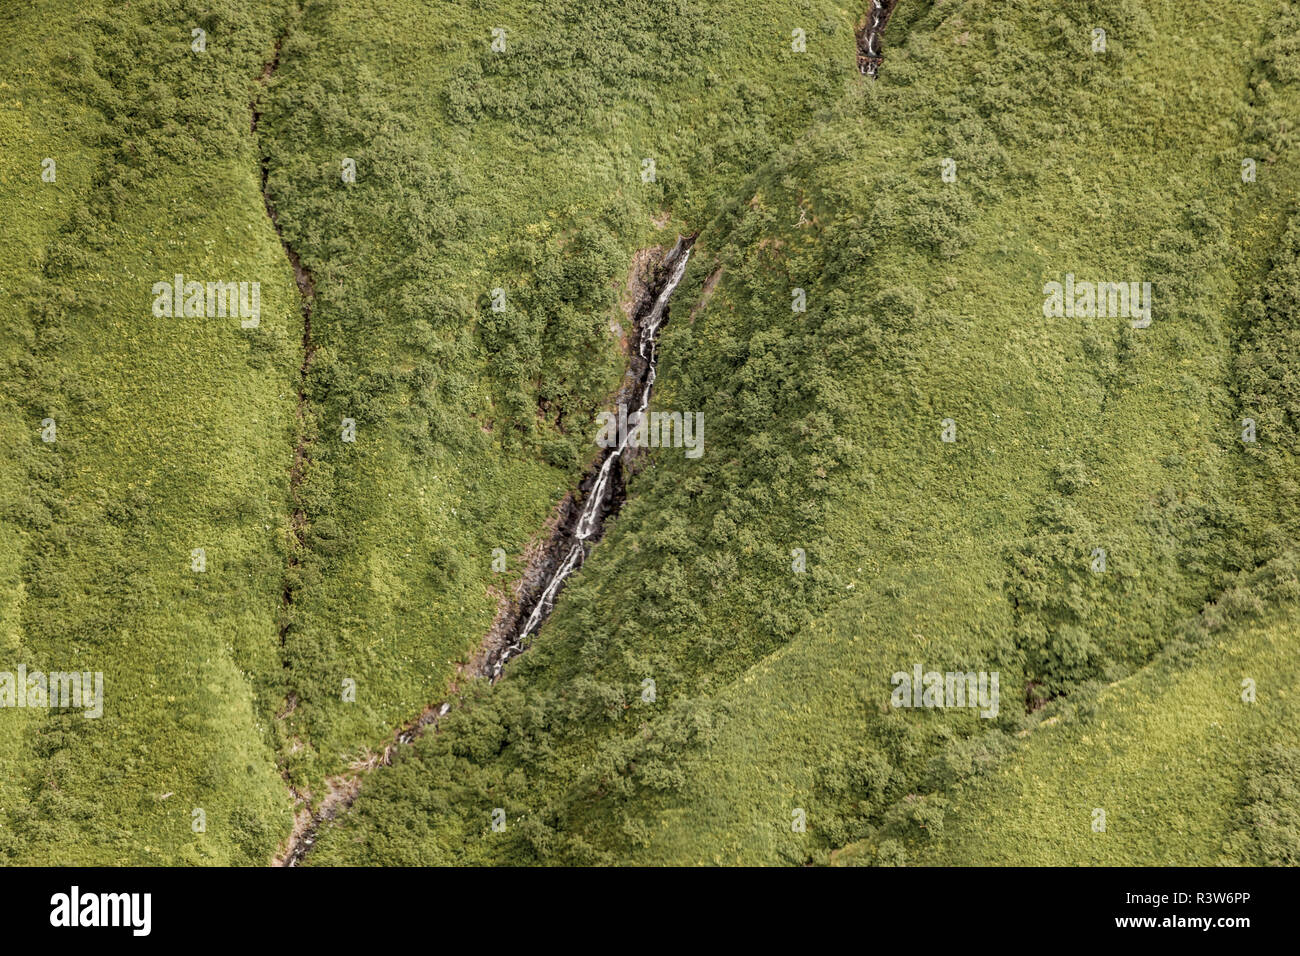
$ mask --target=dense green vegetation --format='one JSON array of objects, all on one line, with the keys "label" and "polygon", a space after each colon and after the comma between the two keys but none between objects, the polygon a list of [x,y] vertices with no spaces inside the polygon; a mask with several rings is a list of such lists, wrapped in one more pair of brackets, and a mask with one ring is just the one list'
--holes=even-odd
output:
[{"label": "dense green vegetation", "polygon": [[[722,279],[693,321],[666,330],[660,405],[705,410],[709,453],[696,463],[661,454],[634,482],[629,506],[532,651],[494,692],[476,698],[406,759],[369,781],[350,818],[318,848],[314,861],[775,862],[827,859],[827,850],[910,821],[924,830],[942,821],[945,789],[1011,752],[1043,700],[1136,674],[1212,599],[1276,553],[1287,478],[1263,481],[1240,444],[1238,418],[1251,411],[1231,356],[1253,318],[1252,291],[1283,228],[1295,164],[1283,103],[1290,9],[1264,3],[1192,24],[1167,4],[1067,5],[1047,11],[969,2],[918,15],[892,47],[884,80],[850,92],[704,222],[692,279],[677,295],[688,304],[717,267]],[[1005,695],[998,720],[983,723],[971,713],[890,711],[889,674],[918,662],[944,670],[999,670]],[[1158,291],[1152,328],[1134,330],[1125,319],[1042,321],[1041,283],[1066,274],[1151,281]],[[1246,185],[1238,175],[1243,155],[1259,157],[1260,181]],[[1091,28],[1106,23],[1108,54],[1089,55]],[[809,574],[790,573],[790,548],[807,549]],[[957,159],[958,189],[938,176],[942,157]],[[793,287],[807,290],[808,312],[789,311]],[[942,418],[957,421],[957,443],[939,442]],[[1126,844],[1111,859],[1147,859],[1140,844]],[[508,810],[504,833],[488,827],[493,806]],[[647,676],[658,686],[653,707],[638,696]],[[886,862],[907,858],[901,840],[885,845]],[[1105,574],[1091,572],[1095,547],[1109,553]],[[1245,35],[1257,53],[1244,59],[1229,52]],[[792,813],[803,809],[808,832],[791,832]],[[1288,446],[1268,429],[1261,450]],[[1243,487],[1271,504],[1245,506]]]},{"label": "dense green vegetation", "polygon": [[[1015,754],[991,768],[969,767],[938,789],[898,801],[868,838],[837,854],[836,862],[849,864],[1008,865],[1166,865],[1171,861],[1189,865],[1283,864],[1294,860],[1297,846],[1294,812],[1296,726],[1293,639],[1296,616],[1293,600],[1282,614],[1271,610],[1259,620],[1239,603],[1250,591],[1243,589],[1227,598],[1232,629],[1207,628],[1200,636],[1216,639],[1182,661],[1167,660],[1112,686],[1075,692],[1022,741],[998,741],[1004,750],[1018,744]],[[1242,701],[1242,680],[1248,677],[1258,682],[1258,702]],[[1293,567],[1285,579],[1285,591],[1292,596],[1300,589]],[[1097,809],[1105,811],[1103,833],[1094,829]]]},{"label": "dense green vegetation", "polygon": [[[7,94],[4,221],[17,236],[5,266],[4,424],[6,441],[4,670],[85,670],[104,673],[104,717],[86,720],[78,710],[0,710],[4,754],[0,855],[8,862],[262,862],[289,825],[289,800],[277,770],[268,716],[283,696],[275,635],[281,586],[297,294],[263,207],[247,111],[253,79],[280,24],[257,3],[230,3],[220,15],[175,2],[120,5],[46,2],[7,10],[0,19]],[[261,281],[260,327],[242,330],[238,319],[161,320],[151,314],[151,285],[175,274]],[[222,38],[204,58],[190,53],[191,28],[201,24]],[[194,548],[206,553],[205,573],[190,571]],[[40,177],[46,156],[57,162],[53,183]],[[206,833],[194,833],[194,809],[205,811]],[[47,417],[55,422],[54,442],[41,439]]]},{"label": "dense green vegetation", "polygon": [[[810,6],[809,23],[822,26],[807,55],[752,56],[755,31],[766,22],[774,52],[787,34],[778,3],[748,10],[743,30],[733,11],[700,1],[665,10],[650,3],[526,5],[422,5],[310,3],[282,45],[263,124],[269,151],[270,189],[287,239],[316,279],[308,394],[315,428],[305,486],[309,526],[285,649],[295,695],[293,771],[309,786],[432,702],[489,628],[503,584],[491,570],[492,549],[503,547],[517,576],[526,544],[596,451],[591,421],[617,385],[626,361],[618,342],[631,331],[619,306],[637,249],[672,241],[777,146],[788,141],[851,82],[841,67],[852,36],[830,5]],[[346,677],[358,681],[357,704],[342,703],[339,688]],[[357,442],[340,442],[339,422],[357,421]],[[344,183],[340,170],[345,157],[356,161],[356,183]],[[505,28],[505,53],[491,48],[495,27]],[[641,180],[645,158],[655,159],[654,182]],[[499,288],[505,310],[492,309]]]},{"label": "dense green vegetation", "polygon": [[[0,861],[266,863],[286,839],[297,795],[318,802],[329,779],[365,762],[428,704],[464,695],[439,728],[366,775],[358,802],[323,832],[307,863],[1292,863],[1299,857],[1294,693],[1300,277],[1299,13],[1281,0],[1187,11],[1166,0],[901,3],[878,83],[854,72],[854,9],[825,2],[494,2],[159,0],[122,5],[47,0],[0,16],[1,204],[0,299],[18,319],[0,333],[0,430],[11,453],[0,466],[0,668],[103,670],[105,717],[0,708]],[[461,677],[555,509],[596,455],[593,420],[623,376],[633,262],[695,229],[701,234],[663,335],[655,407],[704,414],[704,456],[663,448],[640,459],[625,506],[533,645],[494,687]],[[261,322],[152,316],[150,286],[174,275],[262,281]],[[998,713],[890,707],[891,675],[913,669],[999,673]],[[1043,317],[1043,285],[1066,277],[1153,284],[1153,320]],[[309,327],[281,237],[311,278]],[[58,158],[57,182],[40,180],[42,157]]]}]

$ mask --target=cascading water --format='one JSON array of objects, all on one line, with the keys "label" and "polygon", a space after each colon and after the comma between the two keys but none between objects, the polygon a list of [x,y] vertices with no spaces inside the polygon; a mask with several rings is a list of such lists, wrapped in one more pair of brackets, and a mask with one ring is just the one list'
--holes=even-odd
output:
[{"label": "cascading water", "polygon": [[857,59],[860,72],[876,80],[883,57],[881,39],[898,0],[871,0],[870,8],[857,34],[858,55]]},{"label": "cascading water", "polygon": [[590,544],[602,531],[613,489],[614,471],[621,463],[637,424],[648,409],[651,392],[656,377],[657,335],[666,318],[669,299],[685,273],[694,237],[680,237],[665,259],[661,272],[663,277],[658,285],[648,312],[640,319],[637,354],[641,368],[636,389],[638,401],[636,411],[628,415],[628,424],[616,447],[607,451],[575,522],[567,535],[569,541],[562,558],[551,572],[524,622],[491,663],[490,677],[494,681],[498,679],[506,663],[525,649],[529,640],[553,610],[555,600],[566,579],[585,561]]},{"label": "cascading water", "polygon": [[[637,400],[636,412],[628,414],[628,427],[616,446],[606,451],[598,469],[579,486],[586,491],[575,517],[571,510],[554,535],[546,554],[560,556],[545,575],[533,601],[521,603],[520,624],[506,632],[509,637],[492,647],[469,672],[473,676],[487,676],[495,683],[509,660],[526,650],[530,641],[552,611],[565,580],[585,561],[588,551],[602,533],[606,520],[617,510],[614,495],[618,472],[638,422],[647,412],[656,375],[657,335],[667,317],[670,297],[684,275],[695,235],[680,237],[659,268],[658,277],[634,322],[639,334],[629,373],[634,385],[621,391],[620,398],[633,394]],[[359,780],[339,787],[292,835],[278,863],[288,867],[298,866],[314,844],[319,827],[350,807],[359,789]],[[413,742],[429,726],[451,711],[450,701],[431,706],[399,732],[372,766],[389,765],[396,748]]]}]

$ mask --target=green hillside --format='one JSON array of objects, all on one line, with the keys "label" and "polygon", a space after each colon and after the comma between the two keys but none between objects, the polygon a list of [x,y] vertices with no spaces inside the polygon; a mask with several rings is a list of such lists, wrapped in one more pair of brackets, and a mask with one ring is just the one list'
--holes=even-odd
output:
[{"label": "green hillside", "polygon": [[[661,406],[705,410],[710,451],[697,463],[661,453],[635,481],[627,507],[532,651],[498,688],[451,718],[407,760],[369,780],[351,816],[315,850],[314,862],[774,862],[827,861],[831,850],[875,832],[910,794],[932,792],[1010,748],[1043,699],[1138,672],[1237,574],[1274,555],[1284,486],[1260,482],[1255,457],[1239,440],[1242,395],[1235,362],[1254,289],[1283,230],[1295,179],[1287,116],[1291,11],[1266,3],[1192,23],[1173,4],[1108,7],[1108,53],[1088,53],[1096,12],[1084,3],[1043,14],[1021,5],[956,4],[912,20],[879,85],[852,88],[840,105],[767,162],[702,229],[690,282],[677,297],[699,306],[706,277],[722,271],[705,304],[664,333]],[[890,674],[913,667],[1000,672],[1004,696],[993,739],[975,715],[890,710]],[[1138,330],[1126,319],[1043,320],[1043,284],[1068,274],[1154,284],[1154,322]],[[790,549],[806,549],[809,573],[791,574]],[[1259,180],[1242,182],[1241,159],[1258,156]],[[806,290],[807,313],[790,312],[794,287]],[[508,811],[504,833],[489,828],[493,807]],[[1090,571],[1096,547],[1108,551],[1105,574]],[[657,683],[653,707],[639,698],[645,677]],[[943,158],[956,159],[957,183],[942,181]],[[956,423],[956,442],[941,442],[944,418]],[[794,811],[804,810],[806,832],[792,832]],[[1265,506],[1242,507],[1245,487]],[[1287,440],[1274,429],[1260,447]]]},{"label": "green hillside", "polygon": [[[5,670],[102,672],[103,717],[87,720],[79,710],[4,710],[4,810],[0,841],[6,861],[22,863],[261,863],[288,825],[289,800],[278,772],[269,715],[283,695],[276,635],[281,586],[296,310],[292,280],[261,200],[248,106],[254,78],[279,21],[253,4],[229,4],[226,34],[203,58],[190,51],[192,25],[218,32],[212,14],[195,17],[175,4],[139,4],[130,14],[105,6],[49,2],[3,14],[6,97],[5,229],[15,235],[3,285],[11,317],[5,332],[5,565]],[[244,330],[239,318],[170,320],[154,316],[152,285],[176,274],[261,283],[260,324]],[[46,156],[57,162],[53,183],[39,176]],[[204,550],[203,573],[192,571],[194,549]],[[44,419],[54,421],[53,441],[43,441]]]},{"label": "green hillside", "polygon": [[[1296,864],[1294,776],[1297,748],[1294,652],[1294,606],[1262,623],[1239,627],[1222,636],[1187,669],[1154,668],[1110,687],[1033,732],[1020,751],[988,775],[957,784],[928,801],[929,813],[919,813],[920,800],[899,807],[880,832],[835,856],[836,863],[906,862],[923,865],[981,865],[1054,866]],[[1257,701],[1247,704],[1241,697],[1243,679],[1257,681]],[[1268,781],[1272,774],[1290,780],[1289,791],[1276,796]]]},{"label": "green hillside", "polygon": [[[1295,693],[1300,405],[1300,6],[1277,0],[1195,9],[1168,1],[900,0],[877,81],[856,71],[854,31],[866,3],[682,0],[415,3],[410,0],[40,0],[0,12],[0,302],[12,318],[0,332],[0,670],[102,672],[104,714],[0,705],[0,863],[264,865],[281,856],[315,811],[338,808],[304,858],[308,865],[680,864],[1039,865],[1293,864],[1300,859]],[[653,408],[702,415],[703,455],[663,447],[636,456],[622,506],[531,646],[495,685],[472,677],[473,661],[507,616],[568,499],[599,457],[594,420],[627,381],[634,304],[665,249],[699,233],[659,342]],[[894,685],[915,670],[998,676],[994,707],[896,707]],[[181,281],[260,284],[258,316],[214,313],[212,297],[161,294]],[[1093,301],[1052,313],[1051,284],[1124,283]],[[453,709],[411,745],[391,748],[395,733],[444,700]]]}]

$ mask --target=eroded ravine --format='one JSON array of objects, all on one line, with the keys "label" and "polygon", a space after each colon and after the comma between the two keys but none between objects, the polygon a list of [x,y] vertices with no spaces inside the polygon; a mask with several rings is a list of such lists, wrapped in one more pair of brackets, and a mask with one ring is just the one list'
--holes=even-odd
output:
[{"label": "eroded ravine", "polygon": [[307,395],[307,382],[316,348],[313,340],[311,319],[315,298],[315,287],[313,278],[283,234],[269,188],[269,152],[261,147],[258,133],[263,111],[261,101],[267,94],[270,80],[278,67],[281,47],[284,39],[283,35],[276,42],[271,59],[264,66],[258,85],[257,96],[251,106],[251,130],[259,148],[260,180],[265,209],[292,269],[300,296],[303,325],[301,340],[301,359],[296,384],[295,439],[289,479],[289,491],[292,508],[289,527],[289,549],[283,596],[283,612],[279,629],[280,643],[283,648],[289,625],[288,609],[293,600],[292,586],[293,570],[299,566],[307,522],[306,512],[302,497],[302,484],[309,456],[312,430],[310,426],[311,410]]},{"label": "eroded ravine", "polygon": [[487,674],[495,682],[508,660],[523,652],[553,610],[559,593],[568,577],[583,564],[591,548],[601,535],[606,522],[621,506],[619,470],[626,460],[632,436],[640,419],[646,414],[656,376],[658,334],[667,317],[669,300],[684,274],[695,235],[679,238],[660,266],[648,300],[636,317],[636,349],[631,358],[632,387],[620,390],[619,402],[635,399],[635,410],[628,413],[627,428],[615,447],[606,449],[597,466],[580,487],[582,507],[553,534],[550,552],[558,557],[542,585],[524,606],[527,610],[512,629],[511,639],[488,661],[490,669]]},{"label": "eroded ravine", "polygon": [[[309,460],[312,432],[312,414],[307,391],[307,382],[316,348],[313,340],[311,319],[315,300],[315,285],[311,274],[283,233],[269,187],[270,151],[263,147],[259,135],[263,111],[263,100],[268,94],[270,82],[278,67],[281,49],[287,33],[277,38],[271,57],[262,70],[251,106],[251,132],[258,150],[261,191],[267,215],[293,271],[299,294],[302,320],[301,357],[297,373],[293,447],[288,483],[290,510],[288,550],[282,588],[280,617],[277,628],[282,664],[287,670],[289,662],[285,646],[292,620],[292,606],[296,597],[294,584],[305,544],[307,517],[302,491],[302,486]],[[282,770],[285,783],[295,801],[309,807],[309,795],[300,792],[290,780],[287,770]],[[297,697],[290,687],[283,712],[277,715],[278,720],[286,717],[295,709]],[[302,833],[310,823],[310,814],[303,811],[297,814],[293,834]]]},{"label": "eroded ravine", "polygon": [[870,5],[865,17],[857,31],[857,62],[859,71],[875,80],[883,60],[883,34],[899,0],[870,0]]},{"label": "eroded ravine", "polygon": [[[641,416],[647,412],[656,375],[658,334],[667,318],[670,298],[685,273],[696,234],[680,236],[672,249],[664,256],[636,306],[634,317],[634,342],[628,375],[615,401],[634,408],[616,446],[604,450],[576,490],[561,503],[547,543],[529,560],[513,602],[503,602],[504,608],[474,658],[460,671],[464,677],[499,680],[508,661],[525,652],[552,612],[568,578],[581,567],[623,501],[624,471],[632,452],[629,443]],[[359,792],[362,774],[391,763],[396,748],[410,744],[452,709],[450,700],[431,705],[397,732],[382,753],[353,768],[351,773],[326,780],[326,793],[312,811],[310,798],[289,787],[302,806],[289,839],[274,863],[292,868],[301,862],[314,845],[320,827],[351,807]],[[314,350],[310,323],[314,292],[313,280],[281,233],[268,189],[268,159],[263,152],[261,174],[267,212],[294,270],[303,302],[303,356],[298,395],[299,440],[296,446],[290,484],[294,510],[291,525],[290,571],[296,565],[306,521],[298,493],[308,449],[306,382]],[[875,79],[883,58],[882,35],[899,0],[870,0],[869,10],[856,31],[859,71]],[[278,64],[280,43],[261,77],[264,91]],[[286,618],[280,635],[283,643],[293,593],[286,585],[285,596]],[[260,114],[254,103],[253,128],[256,134]],[[455,683],[449,688],[453,698],[459,691]]]},{"label": "eroded ravine", "polygon": [[[523,592],[508,618],[494,626],[477,655],[462,673],[469,678],[499,679],[507,662],[526,650],[551,613],[567,579],[580,568],[623,502],[624,469],[633,451],[630,440],[641,417],[647,413],[656,374],[659,333],[668,318],[670,299],[684,275],[696,235],[681,236],[660,262],[635,308],[633,327],[636,346],[630,357],[630,368],[615,401],[629,405],[628,426],[615,447],[604,449],[580,484],[576,494],[566,497],[549,540],[523,575]],[[396,748],[410,744],[452,709],[451,700],[432,705],[396,733],[383,752],[349,775],[328,780],[327,795],[308,817],[300,817],[283,852],[276,858],[277,865],[293,867],[300,863],[314,845],[319,828],[350,807],[359,793],[361,774],[391,763]]]}]

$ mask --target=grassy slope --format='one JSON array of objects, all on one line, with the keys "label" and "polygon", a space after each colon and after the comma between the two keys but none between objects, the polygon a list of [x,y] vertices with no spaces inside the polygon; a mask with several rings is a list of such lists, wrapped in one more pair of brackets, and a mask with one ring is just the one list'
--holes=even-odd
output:
[{"label": "grassy slope", "polygon": [[[670,15],[641,4],[416,8],[312,4],[285,44],[261,132],[282,225],[316,278],[306,537],[286,647],[277,647],[299,338],[298,296],[262,207],[246,106],[281,19],[233,1],[208,16],[212,56],[191,70],[185,4],[162,4],[121,21],[77,17],[71,82],[18,74],[0,117],[21,144],[2,171],[25,251],[0,274],[5,297],[48,262],[3,357],[19,401],[3,409],[0,428],[21,454],[0,474],[6,501],[4,640],[15,663],[104,670],[110,699],[103,721],[5,711],[3,852],[21,862],[55,850],[65,862],[262,861],[285,831],[287,802],[273,759],[286,734],[304,742],[290,766],[310,786],[440,694],[493,615],[491,547],[517,555],[589,454],[590,413],[615,383],[619,361],[606,329],[635,248],[706,226],[663,349],[660,407],[705,411],[707,455],[697,462],[662,453],[633,482],[633,499],[530,656],[408,758],[372,778],[352,815],[322,840],[316,862],[603,860],[780,862],[814,859],[863,834],[928,775],[931,758],[985,723],[960,715],[884,711],[889,674],[914,663],[1002,670],[1006,731],[1025,680],[1123,679],[1236,570],[1266,557],[1264,524],[1231,505],[1239,476],[1230,362],[1235,309],[1279,231],[1285,190],[1244,190],[1236,174],[1248,126],[1249,52],[1279,4],[1261,1],[1191,22],[1173,4],[946,4],[900,17],[882,83],[865,86],[851,74],[853,10],[684,4]],[[263,279],[263,328],[253,337],[212,320],[154,320],[147,286],[173,273],[244,277]],[[1156,281],[1156,322],[1136,333],[1122,320],[1041,320],[1040,285],[1064,274]],[[98,206],[65,227],[37,207],[96,181]],[[139,69],[112,77],[124,99],[79,95],[86,69],[121,70],[124,37]],[[162,74],[182,105],[140,110],[152,74]],[[58,188],[39,183],[39,156],[68,149]],[[107,200],[141,166],[150,203]],[[691,324],[685,309],[718,265],[722,282]],[[1089,28],[1104,21],[1111,35],[1106,59],[1086,54]],[[508,27],[513,59],[485,50],[491,25]],[[1110,575],[1083,573],[1096,542],[1110,550]],[[288,690],[300,701],[283,733],[270,720]],[[44,408],[61,421],[54,448],[35,435]],[[788,54],[789,28],[803,24],[811,53]],[[359,159],[351,194],[337,178],[342,155]],[[810,574],[789,574],[789,548],[807,548]],[[493,319],[487,291],[500,283],[512,307]],[[1242,646],[1276,654],[1267,631],[1247,631]],[[9,18],[15,50],[42,28]],[[208,575],[185,570],[194,546],[208,547]],[[208,834],[189,833],[189,807],[208,809]],[[487,832],[489,811],[509,807],[507,834]],[[358,444],[337,441],[343,415],[358,418]],[[941,157],[959,159],[958,185],[938,180]],[[340,678],[358,679],[358,705],[339,702]],[[794,806],[809,810],[809,834],[788,832]],[[809,312],[788,311],[792,286],[809,290]],[[942,417],[958,420],[958,444],[937,441]],[[645,155],[657,157],[659,184],[637,178]],[[653,709],[637,702],[646,676],[659,685]],[[103,109],[102,126],[71,103]]]},{"label": "grassy slope", "polygon": [[[1242,784],[1260,748],[1270,741],[1294,747],[1298,744],[1295,647],[1296,609],[1291,605],[1260,623],[1235,629],[1205,650],[1193,667],[1179,671],[1157,666],[1107,688],[1085,720],[1075,719],[1035,729],[1029,744],[995,772],[956,787],[948,794],[951,804],[939,833],[916,839],[908,861],[919,865],[1208,865],[1240,861],[1225,853],[1242,795]],[[1240,697],[1243,677],[1258,681],[1258,703],[1245,704]],[[1094,807],[1106,809],[1106,833],[1092,832]],[[851,864],[858,849],[852,848],[836,860]]]},{"label": "grassy slope", "polygon": [[[949,264],[930,264],[888,254],[871,261],[877,283],[949,284],[952,292],[931,298],[937,309],[950,308],[956,321],[908,349],[918,366],[910,379],[930,416],[908,407],[881,408],[877,419],[900,416],[913,432],[898,445],[880,428],[865,442],[885,468],[876,480],[895,494],[863,497],[857,515],[845,508],[843,550],[875,514],[906,515],[932,535],[876,558],[904,583],[896,605],[881,615],[866,598],[804,634],[725,694],[732,713],[707,757],[688,770],[703,792],[688,808],[666,812],[650,858],[665,861],[769,862],[799,858],[787,822],[791,807],[816,805],[817,769],[831,763],[834,753],[883,736],[873,729],[870,708],[888,699],[888,675],[915,662],[948,666],[963,656],[990,661],[986,632],[1006,628],[1010,609],[999,591],[1009,530],[1024,526],[1038,501],[1051,495],[1049,468],[1082,458],[1093,476],[1089,487],[1069,497],[1110,553],[1110,571],[1121,583],[1092,588],[1088,599],[1107,606],[1101,625],[1128,643],[1127,662],[1139,664],[1177,619],[1162,606],[1196,608],[1198,578],[1155,563],[1163,557],[1141,520],[1159,489],[1171,487],[1180,502],[1213,496],[1231,426],[1223,388],[1227,362],[1222,326],[1190,321],[1192,309],[1229,310],[1236,293],[1229,261],[1197,276],[1186,300],[1170,303],[1170,283],[1157,283],[1157,321],[1139,334],[1110,321],[1040,321],[1037,276],[1149,276],[1139,257],[1189,202],[1211,196],[1229,207],[1239,185],[1218,129],[1196,129],[1201,110],[1232,115],[1246,77],[1224,77],[1184,111],[1162,108],[1163,136],[1153,142],[1150,126],[1114,118],[1140,116],[1143,102],[1178,103],[1168,92],[1192,81],[1184,72],[1222,41],[1218,25],[1180,36],[1177,58],[1158,60],[1177,18],[1171,9],[1168,23],[1154,16],[1146,36],[1117,24],[1110,35],[1128,43],[1125,75],[1105,97],[1071,96],[1069,119],[1035,156],[1038,189],[981,209],[975,224],[981,239]],[[944,449],[922,432],[944,414],[958,420],[962,444],[973,444],[957,474],[936,465]],[[1132,350],[1124,388],[1110,388],[1088,359],[1099,338]],[[1004,656],[992,660],[1002,669],[1007,708],[1014,709],[1021,684]],[[1159,574],[1156,600],[1134,600],[1139,578]],[[939,44],[964,34],[975,13],[936,32]],[[900,147],[902,155],[925,157],[924,144]],[[870,408],[876,388],[867,387],[858,400]],[[972,60],[988,53],[971,37]],[[808,163],[808,182],[826,168]],[[714,302],[726,302],[725,279]],[[1100,228],[1070,228],[1094,220]],[[1086,566],[1087,547],[1075,559]]]},{"label": "grassy slope", "polygon": [[[700,463],[659,454],[608,539],[511,683],[368,788],[344,829],[326,838],[318,861],[581,858],[691,862],[823,859],[921,781],[931,757],[976,722],[932,714],[880,713],[893,671],[916,663],[1002,670],[1005,728],[1013,731],[1023,678],[1121,677],[1142,665],[1232,572],[1259,557],[1231,502],[1235,469],[1229,319],[1277,233],[1282,195],[1261,210],[1238,179],[1251,50],[1277,4],[1252,4],[1222,21],[1189,21],[1170,4],[1109,7],[1110,54],[1090,58],[1087,41],[1100,13],[1081,3],[1051,13],[973,3],[943,7],[893,49],[886,79],[769,167],[731,210],[706,229],[684,302],[719,263],[723,279],[694,326],[675,323],[664,338],[663,406],[705,409],[713,443]],[[1125,320],[1042,320],[1041,284],[1070,270],[1079,276],[1155,281],[1156,322],[1133,331]],[[645,716],[634,690],[644,674],[660,676],[659,718]],[[806,546],[815,569],[806,583],[785,571],[789,547]],[[485,831],[493,800],[510,809],[515,836]],[[1110,574],[1086,574],[1090,547],[1108,548]],[[959,159],[959,185],[945,186],[937,176],[943,155]],[[791,318],[789,289],[809,288],[809,314]],[[693,719],[701,747],[679,747],[671,736]],[[792,807],[809,809],[810,834],[789,833]],[[960,423],[955,447],[937,441],[941,417]],[[801,203],[816,225],[796,226]],[[798,444],[811,427],[820,443]]]},{"label": "grassy slope", "polygon": [[[0,262],[0,308],[12,315],[22,284],[40,269],[45,245],[71,212],[77,197],[85,193],[94,163],[93,153],[73,132],[87,121],[85,107],[59,100],[52,102],[38,58],[46,28],[40,18],[11,15],[0,21],[0,48],[3,64],[0,74],[0,113],[4,142],[11,144],[0,159],[0,196],[4,204],[0,222],[0,241],[7,253]],[[0,637],[8,660],[21,648],[22,574],[25,534],[15,515],[7,512],[0,520],[0,586],[4,600],[0,612]],[[0,462],[0,501],[19,501],[27,478],[24,456],[33,453],[32,436],[39,428],[8,389],[0,412],[0,437],[7,451]],[[9,710],[2,715],[5,730],[0,735],[0,805],[12,806],[22,798],[19,786],[23,732],[32,714]],[[5,364],[19,357],[24,345],[18,323],[5,323],[0,330]],[[56,184],[42,183],[40,162],[49,154],[57,155]]]},{"label": "grassy slope", "polygon": [[[1294,540],[1296,518],[1286,502],[1294,497],[1296,458],[1294,411],[1296,402],[1295,309],[1300,290],[1300,225],[1292,198],[1300,173],[1287,121],[1300,103],[1295,9],[1272,20],[1252,78],[1246,154],[1261,157],[1261,178],[1241,208],[1238,234],[1264,246],[1269,269],[1244,274],[1236,316],[1235,386],[1242,413],[1260,421],[1259,443],[1243,447],[1244,459],[1235,470],[1251,530],[1262,543],[1263,571],[1239,579],[1186,629],[1203,650],[1177,655],[1064,709],[1035,731],[1023,750],[993,774],[945,788],[939,797],[951,806],[939,830],[897,826],[846,849],[837,859],[845,864],[874,862],[882,840],[899,840],[915,863],[1182,864],[1259,861],[1258,834],[1251,827],[1233,836],[1249,784],[1269,744],[1295,747],[1294,702],[1288,689],[1294,678],[1294,557],[1287,557]],[[1258,705],[1241,701],[1241,680],[1249,675],[1261,685]],[[1090,815],[1096,806],[1107,809],[1107,834],[1092,833]],[[1279,213],[1291,215],[1288,229],[1279,237]]]},{"label": "grassy slope", "polygon": [[[321,350],[309,380],[319,431],[307,480],[310,532],[289,643],[298,706],[289,729],[302,744],[293,767],[309,785],[434,701],[486,632],[503,592],[523,569],[522,551],[593,454],[591,415],[617,385],[624,361],[610,324],[627,325],[618,302],[637,249],[672,242],[724,188],[847,82],[839,67],[852,42],[848,22],[832,4],[809,4],[798,23],[836,25],[834,34],[818,33],[807,56],[780,53],[790,30],[778,3],[748,8],[743,30],[726,10],[694,2],[667,13],[649,4],[522,4],[421,6],[395,3],[311,5],[284,48],[265,129],[273,145],[270,182],[288,236],[318,280],[312,333]],[[341,443],[337,425],[345,415],[359,420],[356,446]],[[343,155],[358,160],[358,183],[342,185],[338,171]],[[493,26],[507,28],[507,53],[497,56],[489,48]],[[500,318],[488,308],[492,288],[506,289],[508,309]],[[347,676],[358,681],[357,704],[342,702],[339,687]],[[510,556],[507,576],[490,571],[495,546]],[[641,182],[641,160],[656,157],[656,182]],[[715,171],[718,183],[685,171],[692,164]],[[777,81],[798,95],[778,98]]]},{"label": "grassy slope", "polygon": [[[8,506],[25,530],[17,608],[6,627],[6,668],[102,670],[106,699],[102,720],[86,720],[77,712],[32,715],[5,710],[7,746],[17,746],[6,782],[4,850],[11,861],[29,863],[260,862],[289,823],[288,800],[275,764],[269,714],[282,697],[278,629],[298,295],[263,208],[248,113],[253,81],[275,35],[273,18],[240,4],[192,14],[179,5],[108,11],[79,4],[48,4],[8,30],[29,31],[51,60],[20,79],[23,113],[50,120],[17,151],[11,222],[44,217],[44,227],[29,229],[20,330],[25,356],[12,356],[7,373],[21,402],[20,459],[28,468]],[[174,274],[262,281],[261,328],[241,331],[238,319],[161,319],[151,315],[151,284]],[[189,28],[200,21],[209,28],[209,52],[202,57],[189,51]],[[58,421],[58,442],[43,445],[36,430],[43,408]],[[60,161],[56,186],[38,181],[39,159],[48,153]],[[207,549],[207,573],[189,571],[191,548]],[[206,810],[207,833],[191,832],[191,808]],[[60,229],[57,209],[79,209]]]}]

